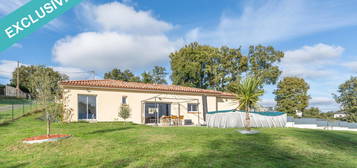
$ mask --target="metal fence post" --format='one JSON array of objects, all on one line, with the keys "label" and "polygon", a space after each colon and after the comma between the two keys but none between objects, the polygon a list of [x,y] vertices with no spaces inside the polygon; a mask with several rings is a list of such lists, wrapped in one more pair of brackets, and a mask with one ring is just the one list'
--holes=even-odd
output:
[{"label": "metal fence post", "polygon": [[22,110],[24,116],[25,108],[24,110],[25,107],[23,102],[22,107],[23,107]]},{"label": "metal fence post", "polygon": [[12,104],[12,111],[11,115],[12,117],[12,121],[14,118],[14,104]]}]

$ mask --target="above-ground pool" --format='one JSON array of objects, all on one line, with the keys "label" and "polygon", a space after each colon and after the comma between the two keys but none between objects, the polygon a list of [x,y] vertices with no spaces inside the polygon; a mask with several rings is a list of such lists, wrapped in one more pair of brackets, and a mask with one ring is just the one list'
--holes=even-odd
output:
[{"label": "above-ground pool", "polygon": [[[246,113],[244,111],[228,110],[224,110],[220,111],[216,111],[208,112],[207,115],[207,126],[209,127],[226,128],[243,128],[245,124]],[[250,118],[250,126],[253,127],[266,127],[270,128],[275,127],[285,127],[287,120],[287,116],[285,113],[281,112],[249,112]]]}]

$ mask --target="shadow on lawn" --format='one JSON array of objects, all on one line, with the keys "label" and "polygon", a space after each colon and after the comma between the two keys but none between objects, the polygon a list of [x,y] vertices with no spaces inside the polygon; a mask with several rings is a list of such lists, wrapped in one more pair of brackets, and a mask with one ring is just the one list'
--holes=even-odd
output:
[{"label": "shadow on lawn", "polygon": [[320,144],[320,145],[324,145],[327,147],[339,149],[350,150],[356,151],[356,156],[357,154],[357,134],[350,133],[346,132],[328,131],[312,130],[308,130],[300,129],[302,130],[297,130],[295,131],[297,135],[296,137],[302,140],[307,140],[311,143]]},{"label": "shadow on lawn", "polygon": [[134,128],[132,127],[122,127],[120,128],[105,129],[97,130],[93,131],[88,134],[99,134],[113,132],[126,130]]},{"label": "shadow on lawn", "polygon": [[[163,163],[163,167],[236,167],[270,167],[286,168],[305,167],[347,167],[352,165],[343,165],[343,162],[333,162],[334,158],[332,158],[326,154],[316,153],[299,153],[295,151],[296,147],[281,146],[278,141],[275,141],[276,137],[263,133],[255,135],[244,135],[238,136],[233,133],[227,136],[206,142],[203,149],[199,154],[195,154],[187,152],[182,152],[177,154],[172,158]],[[344,148],[354,148],[350,145],[356,145],[356,141],[344,139],[349,135],[332,132],[310,131],[298,131],[296,131],[296,136],[301,136],[301,141],[305,141],[314,142],[314,138],[318,137],[326,139],[327,144],[322,144],[321,149],[326,145],[331,145],[330,142],[336,143]],[[321,135],[314,135],[316,134],[323,134]]]}]

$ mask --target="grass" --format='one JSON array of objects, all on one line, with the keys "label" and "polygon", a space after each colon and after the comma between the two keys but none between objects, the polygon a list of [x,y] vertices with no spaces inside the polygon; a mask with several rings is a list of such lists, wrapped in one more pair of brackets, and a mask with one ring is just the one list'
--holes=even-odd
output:
[{"label": "grass", "polygon": [[357,168],[357,132],[329,131],[285,128],[263,129],[258,129],[262,133],[255,135],[241,135],[233,129],[224,129],[200,127],[172,127],[168,128],[118,123],[77,123],[63,124],[57,123],[53,124],[53,133],[72,134],[73,137],[59,142],[28,145],[21,142],[22,138],[45,134],[46,128],[45,122],[38,119],[39,114],[23,118],[7,125],[0,126],[0,167],[133,167],[251,167],[279,167],[283,168],[296,167],[320,167],[325,168],[330,167]]}]

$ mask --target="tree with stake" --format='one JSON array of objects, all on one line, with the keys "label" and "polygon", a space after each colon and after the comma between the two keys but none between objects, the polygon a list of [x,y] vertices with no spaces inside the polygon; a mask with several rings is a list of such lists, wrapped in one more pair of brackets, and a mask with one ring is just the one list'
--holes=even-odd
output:
[{"label": "tree with stake", "polygon": [[235,93],[239,102],[238,110],[245,110],[246,113],[245,124],[246,131],[251,131],[250,124],[250,117],[249,112],[252,108],[256,106],[257,102],[259,101],[259,97],[263,95],[265,91],[261,89],[262,79],[259,77],[250,76],[245,79],[246,80],[241,81],[235,85],[234,85],[232,89]]},{"label": "tree with stake", "polygon": [[59,100],[60,92],[60,88],[57,87],[57,82],[59,81],[55,81],[51,79],[51,71],[45,68],[37,68],[37,70],[31,75],[30,79],[31,91],[34,95],[39,104],[43,107],[45,107],[46,116],[47,124],[47,135],[48,137],[51,133],[51,120],[52,120],[56,117],[60,116],[61,110],[61,106],[57,101]]}]

